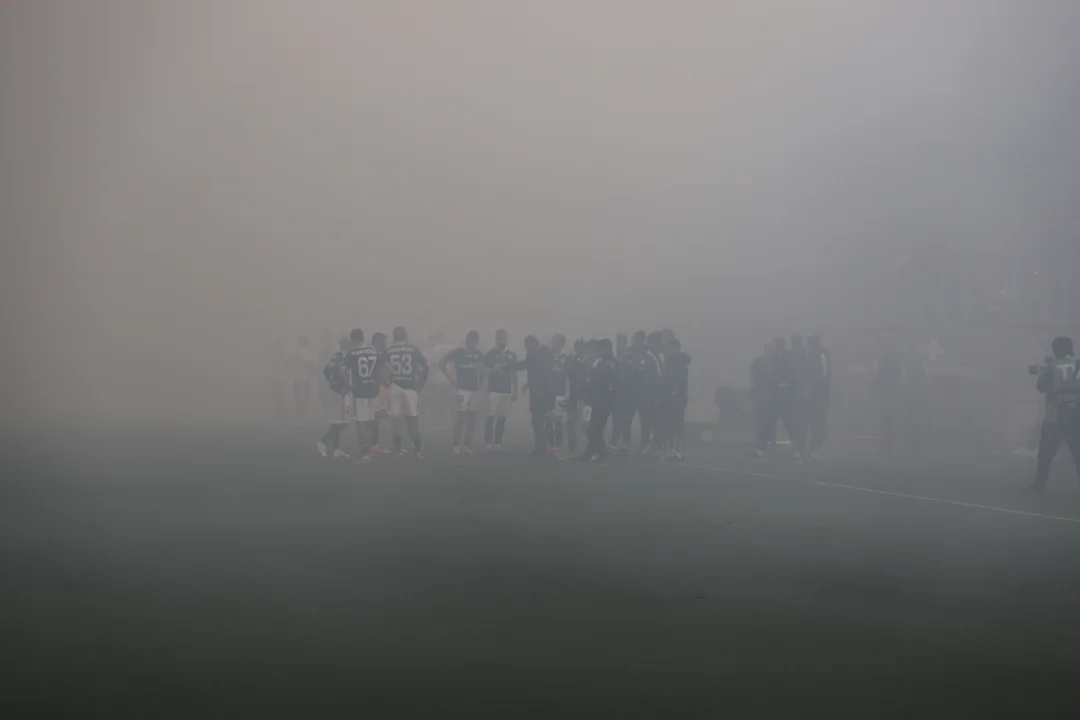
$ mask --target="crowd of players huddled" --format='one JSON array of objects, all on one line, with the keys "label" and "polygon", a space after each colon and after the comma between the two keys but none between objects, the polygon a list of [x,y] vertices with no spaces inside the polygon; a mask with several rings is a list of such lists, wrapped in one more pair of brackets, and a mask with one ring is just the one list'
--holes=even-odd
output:
[{"label": "crowd of players huddled", "polygon": [[[609,339],[578,339],[569,353],[565,336],[556,333],[546,344],[531,335],[525,338],[523,358],[508,346],[509,337],[505,329],[495,332],[493,348],[481,350],[479,332],[470,330],[461,346],[454,348],[432,342],[433,350],[439,353],[434,370],[422,350],[410,342],[406,329],[398,326],[390,337],[378,332],[367,341],[362,330],[353,330],[323,368],[324,378],[340,409],[316,447],[323,456],[348,457],[341,447],[341,434],[352,425],[357,430],[358,462],[369,463],[374,454],[404,454],[402,430],[407,431],[414,455],[423,458],[419,420],[424,389],[432,379],[442,377],[453,391],[453,454],[471,454],[478,418],[483,417],[483,449],[488,452],[501,452],[507,420],[520,395],[527,395],[534,440],[533,458],[544,459],[570,457],[586,462],[599,462],[610,454],[632,452],[631,429],[636,416],[640,430],[636,452],[680,461],[687,403],[690,357],[670,330],[617,336],[617,346]],[[390,422],[392,448],[380,445],[379,422]],[[609,422],[612,426],[610,446],[606,432]],[[580,434],[584,434],[584,446],[579,453]]]}]

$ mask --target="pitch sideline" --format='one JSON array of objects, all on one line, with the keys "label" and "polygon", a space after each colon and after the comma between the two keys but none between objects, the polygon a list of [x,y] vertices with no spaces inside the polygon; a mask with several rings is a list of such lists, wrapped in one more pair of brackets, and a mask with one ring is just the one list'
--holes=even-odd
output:
[{"label": "pitch sideline", "polygon": [[689,463],[671,463],[675,465],[698,470],[744,476],[761,479],[795,483],[867,493],[910,500],[942,504],[966,508],[1075,524],[1080,525],[1080,518],[1060,516],[940,498],[878,489],[811,479],[754,472],[721,467],[701,465]]}]

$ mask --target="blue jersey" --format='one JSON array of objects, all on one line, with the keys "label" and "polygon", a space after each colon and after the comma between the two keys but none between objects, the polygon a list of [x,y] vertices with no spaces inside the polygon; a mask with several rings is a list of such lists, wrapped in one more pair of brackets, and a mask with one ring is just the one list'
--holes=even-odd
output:
[{"label": "blue jersey", "polygon": [[387,347],[385,355],[390,375],[390,382],[404,389],[417,390],[422,389],[428,378],[429,368],[425,357],[419,349],[408,343],[396,343]]},{"label": "blue jersey", "polygon": [[329,383],[331,388],[336,392],[345,392],[344,383],[342,382],[343,368],[345,360],[344,352],[336,351],[332,355],[328,363],[324,366],[323,371],[324,376]]},{"label": "blue jersey", "polygon": [[365,346],[352,349],[344,356],[344,360],[348,381],[354,396],[358,398],[370,399],[379,397],[379,383],[378,372],[380,368],[380,355],[373,347]]},{"label": "blue jersey", "polygon": [[493,371],[489,374],[488,391],[493,393],[508,394],[513,391],[513,379],[516,375],[518,362],[517,356],[513,350],[493,348],[485,355],[485,365]]},{"label": "blue jersey", "polygon": [[484,361],[484,353],[477,348],[471,349],[461,347],[452,351],[446,356],[454,366],[456,385],[457,389],[471,391],[478,391],[480,386],[480,371]]}]

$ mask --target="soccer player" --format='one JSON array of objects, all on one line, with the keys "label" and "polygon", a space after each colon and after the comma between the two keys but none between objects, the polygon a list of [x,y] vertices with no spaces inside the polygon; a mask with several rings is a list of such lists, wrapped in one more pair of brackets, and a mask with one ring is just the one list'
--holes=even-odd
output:
[{"label": "soccer player", "polygon": [[[421,414],[430,416],[433,427],[443,427],[445,422],[449,422],[452,426],[456,419],[457,413],[455,409],[455,389],[443,373],[436,373],[420,395]],[[432,358],[441,359],[454,350],[453,346],[447,343],[444,335],[440,331],[429,335],[425,355]]]},{"label": "soccer player", "polygon": [[370,453],[373,432],[372,427],[375,421],[379,388],[380,356],[375,348],[364,344],[364,332],[355,328],[350,335],[352,347],[345,356],[345,365],[352,396],[352,419],[356,424],[359,449],[358,463],[367,463],[371,461]]},{"label": "soccer player", "polygon": [[[481,376],[484,370],[484,353],[478,348],[479,333],[473,329],[467,333],[464,346],[451,350],[443,356],[439,364],[440,371],[452,384],[455,389],[456,410],[453,428],[454,455],[473,454],[470,446],[474,431],[476,416],[480,406],[481,398],[479,394]],[[448,371],[453,366],[453,375]]]},{"label": "soccer player", "polygon": [[398,455],[404,455],[400,430],[400,421],[404,418],[417,459],[423,459],[418,417],[419,393],[423,388],[428,378],[430,370],[426,359],[420,350],[409,342],[407,330],[400,326],[393,329],[393,342],[386,350],[386,360],[391,384],[389,402],[389,410],[393,426],[394,446]]},{"label": "soccer player", "polygon": [[311,386],[313,379],[317,377],[319,367],[312,344],[307,336],[300,336],[296,346],[286,359],[286,367],[292,379],[293,408],[295,420],[303,425],[311,420],[311,401],[312,397]]},{"label": "soccer player", "polygon": [[669,453],[667,457],[679,461],[683,459],[682,449],[684,433],[686,408],[688,403],[688,391],[690,356],[681,350],[681,343],[673,336],[667,343],[665,353],[665,366],[664,382],[667,398],[665,402],[667,410],[665,429]]},{"label": "soccer player", "polygon": [[832,364],[830,351],[822,345],[820,335],[813,335],[808,340],[809,355],[810,361],[808,366],[811,371],[808,376],[810,387],[807,394],[807,406],[809,426],[809,437],[807,449],[812,458],[823,445],[827,436],[827,418],[830,404]]},{"label": "soccer player", "polygon": [[753,406],[753,425],[755,430],[756,448],[752,454],[763,456],[766,449],[775,444],[775,425],[768,427],[768,416],[770,411],[771,395],[770,367],[774,353],[772,342],[765,342],[763,354],[752,361],[750,369],[750,396]]},{"label": "soccer player", "polygon": [[586,360],[588,367],[581,390],[583,404],[582,409],[582,419],[587,425],[588,445],[578,460],[588,462],[602,461],[607,455],[604,433],[616,397],[617,365],[610,339],[603,340],[590,340],[586,346]]},{"label": "soccer player", "polygon": [[379,365],[379,392],[375,414],[375,420],[371,426],[372,431],[371,440],[372,446],[371,450],[372,454],[386,455],[391,454],[391,450],[380,445],[380,425],[389,422],[389,401],[391,384],[388,365],[386,361],[387,337],[385,333],[379,332],[372,335],[371,341],[380,358]]},{"label": "soccer player", "polygon": [[772,346],[773,354],[769,368],[769,386],[764,429],[758,439],[757,457],[763,457],[769,438],[775,438],[777,423],[781,421],[794,447],[794,459],[799,463],[802,458],[801,438],[794,414],[795,400],[795,377],[797,370],[793,357],[787,347],[786,340],[782,337],[774,339]]},{"label": "soccer player", "polygon": [[554,359],[550,349],[542,345],[536,336],[530,335],[525,338],[526,359],[518,364],[517,369],[526,371],[527,377],[526,387],[529,391],[529,407],[534,437],[534,451],[532,455],[536,459],[549,460],[545,430],[547,418],[551,410],[554,397],[554,389],[552,384]]},{"label": "soccer player", "polygon": [[[628,357],[630,350],[628,337],[624,334],[618,334],[616,338],[617,377],[616,382],[616,393],[613,403],[612,413],[613,427],[611,444],[614,452],[619,453],[631,447],[631,431],[636,402],[634,391],[634,368]],[[635,340],[639,337],[643,345],[646,337],[642,330],[635,334]]]},{"label": "soccer player", "polygon": [[671,330],[652,332],[647,336],[647,345],[650,351],[657,360],[658,372],[653,399],[650,404],[652,441],[650,447],[662,454],[667,453],[670,437],[668,425],[671,408],[672,398],[668,391],[666,366],[668,349],[667,342],[664,338],[669,336],[673,341],[674,335]]},{"label": "soccer player", "polygon": [[506,421],[518,396],[518,377],[517,373],[518,359],[516,353],[508,348],[508,332],[501,328],[495,335],[496,346],[485,355],[484,364],[488,371],[488,379],[485,432],[485,449],[490,452],[497,452],[501,450]]},{"label": "soccer player", "polygon": [[580,410],[581,401],[581,387],[587,367],[585,358],[586,348],[586,343],[582,338],[574,343],[574,353],[568,360],[566,364],[566,373],[568,378],[569,392],[566,429],[568,453],[572,455],[577,451],[577,421]]},{"label": "soccer player", "polygon": [[794,366],[794,384],[792,413],[798,437],[797,446],[800,451],[804,450],[808,433],[809,414],[808,409],[809,401],[808,392],[812,385],[810,358],[801,335],[793,334],[790,340],[790,352]]},{"label": "soccer player", "polygon": [[1080,480],[1080,364],[1077,360],[1071,338],[1063,336],[1055,338],[1052,342],[1053,357],[1039,373],[1036,388],[1039,392],[1046,395],[1044,420],[1041,427],[1035,479],[1028,491],[1036,493],[1045,492],[1054,458],[1063,442],[1068,447]]},{"label": "soccer player", "polygon": [[561,334],[555,334],[551,340],[552,368],[551,380],[554,397],[551,408],[545,420],[545,432],[549,454],[555,457],[560,457],[567,420],[569,401],[569,372],[571,360],[571,356],[564,351],[566,344],[566,337]]},{"label": "soccer player", "polygon": [[652,429],[653,412],[659,393],[659,386],[662,373],[661,362],[651,347],[659,345],[659,334],[654,334],[651,343],[644,331],[637,331],[623,361],[628,367],[629,394],[632,401],[628,419],[624,421],[627,435],[635,413],[639,416],[641,436],[639,446],[640,451],[645,452],[650,445]]},{"label": "soccer player", "polygon": [[345,355],[353,348],[350,338],[340,338],[339,343],[339,350],[333,353],[322,371],[332,391],[339,396],[339,422],[332,423],[327,431],[317,444],[318,451],[324,457],[328,457],[332,453],[333,458],[348,458],[347,454],[340,449],[340,434],[348,425],[351,420],[351,411],[352,399],[349,381],[345,366]]}]

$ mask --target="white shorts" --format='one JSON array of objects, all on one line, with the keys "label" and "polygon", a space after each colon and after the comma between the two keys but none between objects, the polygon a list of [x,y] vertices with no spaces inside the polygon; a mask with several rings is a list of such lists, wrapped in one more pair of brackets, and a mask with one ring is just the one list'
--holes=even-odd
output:
[{"label": "white shorts", "polygon": [[512,408],[512,395],[509,393],[502,393],[488,392],[486,400],[486,414],[505,418],[510,416]]},{"label": "white shorts", "polygon": [[352,422],[361,423],[370,422],[375,419],[375,413],[378,408],[378,399],[356,398],[349,394],[343,396],[342,403],[342,422]]},{"label": "white shorts", "polygon": [[457,412],[478,412],[484,409],[484,396],[477,391],[458,389],[455,394],[455,408]]},{"label": "white shorts", "polygon": [[554,407],[547,413],[547,417],[555,419],[565,419],[567,416],[567,408],[564,404],[566,403],[566,397],[562,396],[556,396]]},{"label": "white shorts", "polygon": [[419,408],[418,397],[419,394],[417,390],[405,389],[395,384],[391,386],[390,390],[389,405],[389,412],[391,416],[395,418],[408,417],[417,417]]}]

